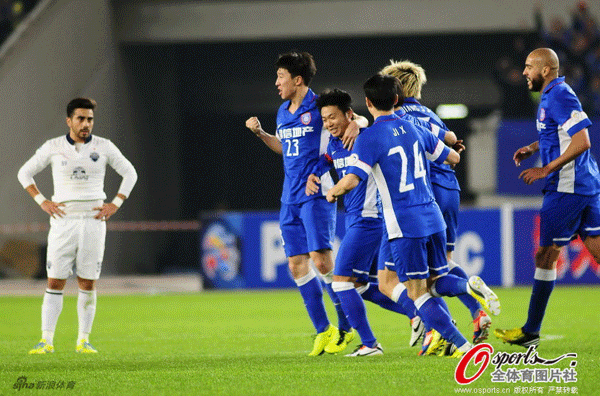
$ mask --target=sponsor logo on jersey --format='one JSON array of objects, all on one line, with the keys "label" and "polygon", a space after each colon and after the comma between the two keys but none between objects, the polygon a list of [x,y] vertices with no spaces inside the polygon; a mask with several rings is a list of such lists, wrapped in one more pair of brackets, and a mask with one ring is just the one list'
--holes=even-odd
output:
[{"label": "sponsor logo on jersey", "polygon": [[89,176],[86,173],[85,169],[82,167],[77,167],[73,169],[73,172],[70,177],[72,181],[73,180],[88,180]]},{"label": "sponsor logo on jersey", "polygon": [[310,112],[307,112],[301,115],[301,121],[304,125],[308,125],[311,121],[312,117]]},{"label": "sponsor logo on jersey", "polygon": [[545,115],[545,110],[546,109],[542,108],[540,110],[540,121],[544,121],[545,117],[546,113]]},{"label": "sponsor logo on jersey", "polygon": [[546,124],[540,121],[541,120],[536,120],[536,127],[538,131],[540,131],[544,129],[546,129]]},{"label": "sponsor logo on jersey", "polygon": [[92,161],[96,162],[99,158],[99,154],[95,151],[90,154],[90,159],[91,157]]},{"label": "sponsor logo on jersey", "polygon": [[357,164],[359,159],[357,154],[352,154],[348,159],[346,163],[347,163],[347,166],[352,166],[356,164]]}]

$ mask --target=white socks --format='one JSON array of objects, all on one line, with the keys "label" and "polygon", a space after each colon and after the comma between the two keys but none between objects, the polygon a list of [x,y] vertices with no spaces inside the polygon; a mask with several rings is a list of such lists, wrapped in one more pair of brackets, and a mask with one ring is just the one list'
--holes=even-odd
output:
[{"label": "white socks", "polygon": [[392,294],[390,298],[393,302],[398,303],[398,301],[402,293],[406,288],[403,283],[398,283],[394,288],[392,292]]},{"label": "white socks", "polygon": [[79,343],[83,340],[89,341],[89,335],[91,331],[95,315],[96,307],[96,290],[86,291],[80,289],[78,295],[77,308],[79,328],[78,343]]},{"label": "white socks", "polygon": [[53,345],[53,338],[57,322],[63,307],[63,294],[62,290],[58,290],[46,289],[44,296],[42,307],[42,338],[45,339],[48,344]]}]

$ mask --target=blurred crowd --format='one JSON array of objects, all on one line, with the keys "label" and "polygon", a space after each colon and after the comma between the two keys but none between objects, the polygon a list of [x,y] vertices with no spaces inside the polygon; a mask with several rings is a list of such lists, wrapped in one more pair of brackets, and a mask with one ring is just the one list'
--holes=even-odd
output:
[{"label": "blurred crowd", "polygon": [[588,3],[584,1],[578,1],[571,12],[570,20],[567,24],[562,17],[556,16],[551,19],[549,26],[545,26],[542,16],[543,10],[541,5],[537,5],[535,13],[536,31],[529,35],[525,34],[515,36],[512,47],[506,49],[505,53],[496,61],[495,76],[503,92],[504,98],[502,108],[504,117],[515,118],[535,116],[539,94],[529,92],[526,87],[524,78],[522,74],[526,57],[531,50],[540,47],[549,47],[555,50],[560,60],[560,66],[559,75],[566,77],[566,81],[573,89],[581,100],[583,108],[590,117],[600,117],[600,30],[597,23],[590,13]]},{"label": "blurred crowd", "polygon": [[0,0],[0,44],[9,36],[12,31],[28,12],[34,7],[38,0]]}]

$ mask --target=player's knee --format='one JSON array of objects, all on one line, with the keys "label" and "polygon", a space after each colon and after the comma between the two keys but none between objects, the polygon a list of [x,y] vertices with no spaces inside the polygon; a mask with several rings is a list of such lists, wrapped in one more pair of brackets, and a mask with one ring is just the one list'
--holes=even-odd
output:
[{"label": "player's knee", "polygon": [[55,290],[63,290],[65,286],[66,282],[66,280],[49,278],[47,283],[48,289]]},{"label": "player's knee", "polygon": [[547,269],[553,269],[560,253],[561,247],[554,245],[550,246],[540,247],[536,253],[535,260],[536,268]]}]

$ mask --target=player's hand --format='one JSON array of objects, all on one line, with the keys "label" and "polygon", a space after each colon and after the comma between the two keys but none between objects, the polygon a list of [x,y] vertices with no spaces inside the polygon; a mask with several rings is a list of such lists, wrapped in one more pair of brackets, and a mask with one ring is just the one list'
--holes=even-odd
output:
[{"label": "player's hand", "polygon": [[528,146],[524,146],[516,151],[513,156],[513,160],[514,160],[516,166],[518,167],[522,161],[528,158],[532,155],[534,154],[534,150],[533,150]]},{"label": "player's hand", "polygon": [[534,167],[526,170],[522,172],[518,177],[523,179],[525,183],[529,185],[538,180],[541,179],[545,178],[548,174],[548,173],[545,169],[545,168]]},{"label": "player's hand", "polygon": [[463,140],[457,140],[451,147],[459,154],[466,149],[466,148],[463,143]]},{"label": "player's hand", "polygon": [[66,205],[63,203],[59,203],[48,200],[45,200],[40,206],[41,208],[53,218],[57,218],[54,216],[62,217],[67,214],[59,207],[63,207]]},{"label": "player's hand", "polygon": [[328,202],[333,203],[337,201],[337,197],[333,195],[333,189],[330,189],[327,194],[326,199]]},{"label": "player's hand", "polygon": [[257,117],[252,117],[247,120],[245,124],[247,128],[251,130],[255,135],[260,136],[262,129],[260,122]]},{"label": "player's hand", "polygon": [[357,123],[353,119],[349,124],[342,138],[343,147],[348,150],[351,151],[360,131]]},{"label": "player's hand", "polygon": [[104,221],[108,220],[111,216],[115,214],[119,208],[114,204],[112,203],[102,203],[104,204],[100,207],[96,207],[92,209],[100,211],[94,217],[95,219],[99,219],[103,221]]},{"label": "player's hand", "polygon": [[306,186],[305,193],[308,196],[316,194],[319,190],[320,178],[314,174],[310,174],[308,177]]}]

